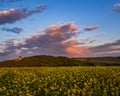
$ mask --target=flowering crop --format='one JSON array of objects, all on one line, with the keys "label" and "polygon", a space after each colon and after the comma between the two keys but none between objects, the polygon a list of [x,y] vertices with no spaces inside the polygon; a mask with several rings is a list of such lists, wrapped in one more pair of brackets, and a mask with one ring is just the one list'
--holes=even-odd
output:
[{"label": "flowering crop", "polygon": [[39,68],[1,68],[0,71],[0,96],[120,96],[120,67],[43,67]]}]

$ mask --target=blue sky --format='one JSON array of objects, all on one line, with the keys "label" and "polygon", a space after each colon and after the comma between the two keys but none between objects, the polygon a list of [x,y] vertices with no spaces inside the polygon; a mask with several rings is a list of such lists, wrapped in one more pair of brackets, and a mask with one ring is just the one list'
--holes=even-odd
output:
[{"label": "blue sky", "polygon": [[[120,0],[0,0],[0,30],[1,34],[0,39],[0,56],[1,60],[15,58],[15,56],[23,55],[24,56],[39,55],[43,54],[48,55],[59,55],[77,57],[101,56],[120,56],[120,31],[119,33],[120,27],[119,28],[120,22]],[[61,34],[66,36],[70,35],[72,36],[63,40],[62,38],[56,45],[56,38],[60,37],[62,35]],[[32,50],[30,45],[29,47],[26,43],[32,43],[33,39],[35,39],[35,43],[36,45],[32,47],[36,47],[36,50]],[[46,47],[41,46],[42,44],[46,45],[47,43],[48,41],[50,45],[54,44],[54,46]],[[64,30],[61,28],[66,28],[64,34],[59,30]],[[71,34],[67,33],[72,31],[76,32],[77,31],[78,33]],[[44,34],[43,35],[39,34],[41,29]],[[41,6],[44,7],[43,9],[40,7],[37,9],[36,5],[37,6]],[[44,37],[49,38],[44,41]],[[50,34],[54,34],[54,36],[50,37],[51,35]],[[5,14],[5,11],[9,12],[7,13],[9,14]],[[55,41],[49,42],[52,39]],[[62,51],[59,54],[58,50]],[[25,39],[29,37],[29,40]],[[20,45],[16,43],[21,43],[21,45]],[[101,48],[103,48],[102,51],[101,53]],[[114,46],[118,46],[114,48],[113,49]],[[75,27],[79,27],[80,28],[75,28]],[[12,42],[7,42],[7,41],[11,41]],[[61,45],[58,45],[58,43],[61,44]],[[52,27],[52,31],[50,31],[51,29]],[[62,44],[64,43],[64,47]],[[25,49],[26,47],[26,50],[22,50]],[[15,10],[10,10],[13,9]],[[12,20],[11,22],[9,21]],[[107,52],[105,51],[108,50]],[[22,54],[25,53],[27,54]]]}]

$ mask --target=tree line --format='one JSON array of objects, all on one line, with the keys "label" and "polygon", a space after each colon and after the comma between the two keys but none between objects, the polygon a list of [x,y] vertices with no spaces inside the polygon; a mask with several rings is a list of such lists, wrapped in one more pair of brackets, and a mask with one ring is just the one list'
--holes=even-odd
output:
[{"label": "tree line", "polygon": [[[62,56],[57,56],[59,57],[53,56],[39,55],[41,56],[37,56],[27,57],[24,58],[20,61],[13,60],[9,60],[1,62],[0,63],[0,67],[53,67],[68,66],[120,66],[120,62],[115,63],[113,62],[107,62],[107,63],[105,62],[101,63],[97,62],[97,63],[93,61],[91,63],[91,58],[85,58],[81,59],[77,58],[70,58]],[[119,57],[118,59],[120,59]]]}]

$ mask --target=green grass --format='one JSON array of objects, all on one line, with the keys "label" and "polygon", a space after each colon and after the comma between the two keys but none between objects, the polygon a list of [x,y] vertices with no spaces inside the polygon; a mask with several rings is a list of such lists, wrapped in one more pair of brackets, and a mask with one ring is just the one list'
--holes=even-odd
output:
[{"label": "green grass", "polygon": [[1,68],[0,71],[0,96],[120,96],[120,67],[42,67],[37,68],[33,67],[26,68],[20,67],[22,68]]}]

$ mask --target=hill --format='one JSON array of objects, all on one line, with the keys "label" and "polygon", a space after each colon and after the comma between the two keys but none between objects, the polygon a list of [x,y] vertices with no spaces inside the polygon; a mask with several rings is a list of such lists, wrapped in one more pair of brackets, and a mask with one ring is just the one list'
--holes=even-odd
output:
[{"label": "hill", "polygon": [[19,61],[13,60],[9,60],[0,62],[0,67],[44,67],[42,66],[47,67],[52,67],[67,66],[120,66],[120,57],[104,57],[88,58],[71,58],[60,56],[56,57],[54,56],[41,55],[37,56],[27,57],[23,58],[23,60]]}]

